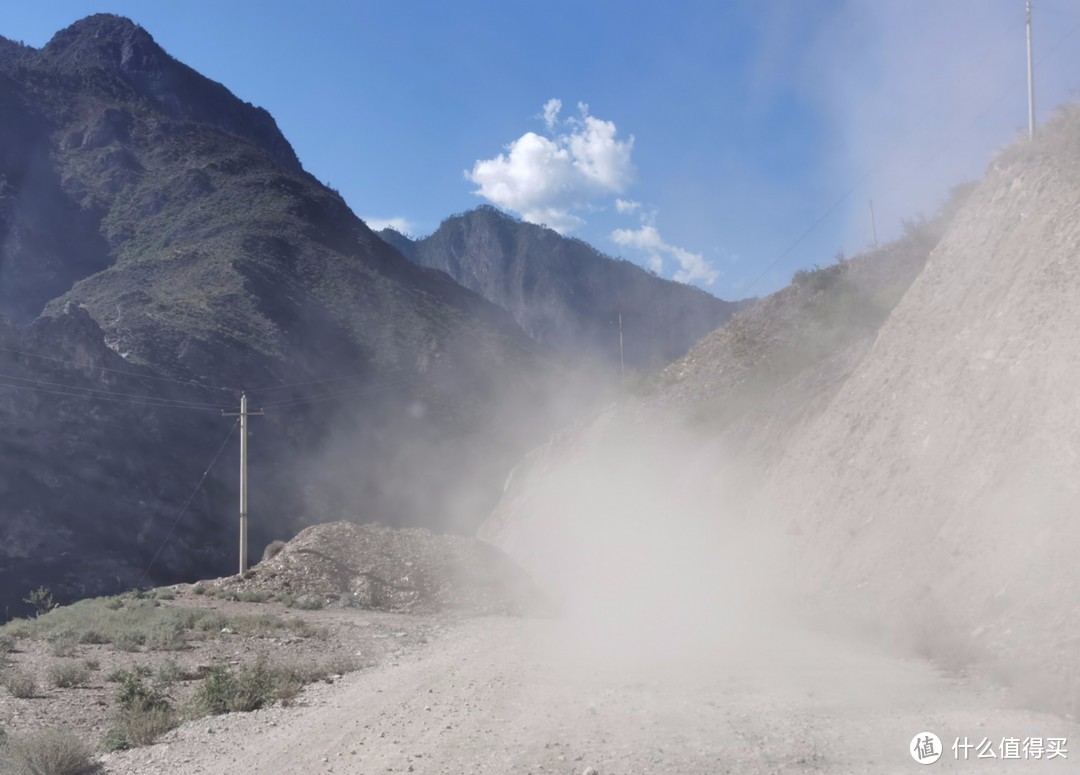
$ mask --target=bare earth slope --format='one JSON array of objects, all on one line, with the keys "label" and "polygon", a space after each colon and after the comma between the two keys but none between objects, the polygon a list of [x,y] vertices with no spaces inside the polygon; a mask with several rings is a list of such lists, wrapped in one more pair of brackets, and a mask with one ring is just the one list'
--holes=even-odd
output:
[{"label": "bare earth slope", "polygon": [[1035,664],[1054,705],[1075,712],[1080,577],[1075,570],[1076,546],[1080,543],[1078,459],[1080,455],[1080,404],[1075,387],[1080,373],[1080,265],[1077,258],[1080,247],[1080,114],[1075,107],[1045,127],[1035,144],[1021,143],[998,158],[879,335],[870,352],[827,409],[787,453],[769,480],[759,513],[792,524],[809,566],[803,583],[842,606],[865,608],[923,639],[927,652],[945,658],[985,660],[1004,666],[1006,680],[1031,686]]}]

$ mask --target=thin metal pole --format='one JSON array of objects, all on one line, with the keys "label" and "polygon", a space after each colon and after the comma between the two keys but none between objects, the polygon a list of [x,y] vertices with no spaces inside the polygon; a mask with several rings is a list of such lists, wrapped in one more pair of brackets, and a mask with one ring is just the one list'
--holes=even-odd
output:
[{"label": "thin metal pole", "polygon": [[622,316],[620,311],[618,316],[619,334],[620,358],[621,379],[625,380],[625,373],[624,350],[623,339]]},{"label": "thin metal pole", "polygon": [[1035,107],[1033,61],[1032,26],[1032,7],[1031,0],[1026,1],[1026,29],[1027,53],[1028,110],[1028,120],[1029,140],[1034,139],[1035,127]]},{"label": "thin metal pole", "polygon": [[872,230],[872,243],[875,250],[878,246],[878,240],[876,232],[876,224],[873,201],[872,198],[869,202],[869,211]]}]

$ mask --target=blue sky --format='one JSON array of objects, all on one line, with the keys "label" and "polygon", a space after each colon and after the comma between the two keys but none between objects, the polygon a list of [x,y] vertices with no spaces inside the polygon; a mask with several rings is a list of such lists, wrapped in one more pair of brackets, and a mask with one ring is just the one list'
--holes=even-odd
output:
[{"label": "blue sky", "polygon": [[[47,3],[7,4],[0,18],[0,34],[38,47],[77,18],[96,12],[122,13],[144,26],[169,53],[272,113],[307,169],[339,190],[357,214],[374,224],[394,221],[416,237],[432,232],[443,218],[486,202],[584,239],[599,248],[729,298],[766,294],[786,284],[796,269],[831,263],[839,250],[853,256],[871,242],[868,201],[873,198],[879,239],[898,236],[902,219],[935,212],[951,185],[981,176],[993,153],[1013,141],[1026,126],[1024,0],[741,0],[702,2],[318,2],[51,0]],[[1080,5],[1069,0],[1035,0],[1038,115],[1041,121],[1080,87]]]}]

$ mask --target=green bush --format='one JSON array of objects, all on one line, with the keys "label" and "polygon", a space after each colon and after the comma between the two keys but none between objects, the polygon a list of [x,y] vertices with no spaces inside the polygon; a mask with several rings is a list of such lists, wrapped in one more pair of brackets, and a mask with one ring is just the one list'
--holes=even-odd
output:
[{"label": "green bush", "polygon": [[86,775],[94,770],[94,758],[88,746],[72,732],[61,729],[49,729],[35,734],[10,737],[0,753],[0,762],[3,772],[12,775]]},{"label": "green bush", "polygon": [[[50,611],[34,619],[17,620],[0,627],[0,637],[9,639],[24,638],[48,640],[53,646],[53,653],[58,656],[71,657],[80,643],[106,643],[125,651],[138,651],[144,646],[150,649],[171,651],[186,648],[190,639],[216,636],[225,628],[232,632],[259,637],[276,635],[288,628],[305,637],[314,633],[311,629],[298,631],[292,623],[272,614],[225,616],[214,611],[176,606],[163,606],[156,600],[127,595],[120,597],[85,600]],[[265,599],[265,593],[253,593],[252,599]]]},{"label": "green bush", "polygon": [[135,672],[127,672],[122,675],[116,697],[117,704],[122,711],[130,711],[137,708],[144,710],[150,709],[171,710],[171,705],[166,694],[160,690],[148,684],[141,675]]},{"label": "green bush", "polygon": [[271,662],[263,653],[254,661],[234,671],[224,664],[215,664],[200,684],[193,699],[195,715],[218,715],[229,712],[245,712],[259,709],[275,701],[287,702],[294,698],[305,685],[357,669],[357,663],[352,658],[334,658],[326,662],[303,665],[291,665]]},{"label": "green bush", "polygon": [[85,663],[73,661],[63,661],[51,664],[47,670],[47,680],[53,686],[59,688],[71,688],[85,683],[90,678],[90,671]]},{"label": "green bush", "polygon": [[114,726],[107,731],[102,741],[102,748],[107,752],[113,752],[122,750],[126,750],[132,747],[125,731],[118,726]]},{"label": "green bush", "polygon": [[143,700],[136,699],[126,708],[119,712],[114,726],[109,729],[103,739],[102,744],[106,750],[113,751],[149,745],[153,744],[161,735],[177,726],[180,719],[169,705],[145,704]]},{"label": "green bush", "polygon": [[102,741],[103,748],[111,751],[152,744],[162,734],[175,727],[180,720],[167,695],[160,687],[151,686],[144,680],[143,671],[124,671],[118,676],[120,684],[116,692],[117,714],[114,726],[109,729]]}]

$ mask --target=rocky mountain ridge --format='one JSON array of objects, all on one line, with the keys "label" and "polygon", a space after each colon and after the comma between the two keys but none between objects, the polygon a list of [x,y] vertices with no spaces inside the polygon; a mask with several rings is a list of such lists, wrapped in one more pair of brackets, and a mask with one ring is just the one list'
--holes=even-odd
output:
[{"label": "rocky mountain ridge", "polygon": [[510,312],[526,333],[539,342],[566,353],[618,366],[620,362],[619,328],[621,319],[624,358],[627,368],[648,371],[682,356],[696,341],[725,322],[736,311],[750,302],[724,302],[697,288],[661,278],[628,261],[613,259],[580,240],[565,237],[543,226],[522,222],[486,205],[443,221],[433,234],[415,241],[389,228],[378,234],[417,264],[446,272],[457,282]]}]

